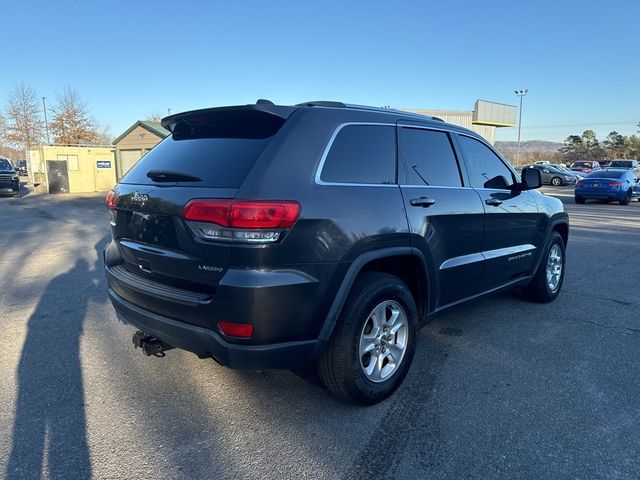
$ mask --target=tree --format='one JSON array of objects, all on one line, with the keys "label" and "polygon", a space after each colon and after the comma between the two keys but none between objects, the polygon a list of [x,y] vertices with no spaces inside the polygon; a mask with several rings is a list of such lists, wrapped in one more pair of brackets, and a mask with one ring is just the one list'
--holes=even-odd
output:
[{"label": "tree", "polygon": [[160,122],[163,117],[162,116],[158,111],[155,111],[148,115],[147,116],[146,120],[151,121]]},{"label": "tree", "polygon": [[24,149],[29,149],[34,145],[40,142],[42,138],[43,128],[43,122],[40,117],[40,112],[37,93],[31,86],[27,85],[23,81],[15,87],[8,97],[6,113],[6,127],[4,135],[4,141],[14,147]]},{"label": "tree", "polygon": [[627,154],[628,158],[636,159],[640,159],[640,136],[636,135],[631,135],[626,137],[625,137],[624,141],[625,145],[625,150]]},{"label": "tree", "polygon": [[625,137],[617,132],[612,130],[603,143],[605,148],[611,159],[612,158],[623,158],[625,155]]},{"label": "tree", "polygon": [[50,129],[53,134],[55,143],[68,145],[95,144],[97,137],[94,124],[89,118],[87,106],[73,87],[66,86],[62,94],[58,96],[57,104],[51,110],[53,115],[50,125]]},{"label": "tree", "polygon": [[106,146],[111,145],[113,138],[111,131],[110,125],[101,123],[94,118],[92,121],[94,127],[95,137],[93,144],[96,145]]},{"label": "tree", "polygon": [[560,150],[567,161],[572,162],[580,160],[592,160],[596,161],[605,157],[605,150],[600,146],[595,133],[591,130],[585,130],[581,136],[575,135],[571,135],[564,140],[564,145]]}]

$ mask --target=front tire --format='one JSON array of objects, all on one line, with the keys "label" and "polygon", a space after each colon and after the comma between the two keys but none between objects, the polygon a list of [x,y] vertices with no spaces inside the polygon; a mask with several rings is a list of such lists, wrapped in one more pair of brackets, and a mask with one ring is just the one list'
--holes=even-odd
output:
[{"label": "front tire", "polygon": [[397,277],[382,272],[365,272],[358,277],[344,305],[329,343],[317,363],[317,370],[324,385],[337,397],[356,403],[372,405],[386,399],[399,387],[407,374],[413,359],[418,331],[418,316],[415,302],[406,284]]},{"label": "front tire", "polygon": [[558,232],[554,231],[535,275],[529,284],[522,288],[525,297],[529,300],[541,303],[547,303],[554,300],[558,295],[561,289],[564,278],[565,270],[565,246],[564,241]]},{"label": "front tire", "polygon": [[551,181],[551,184],[554,186],[560,186],[562,185],[562,181],[560,177],[553,177]]}]

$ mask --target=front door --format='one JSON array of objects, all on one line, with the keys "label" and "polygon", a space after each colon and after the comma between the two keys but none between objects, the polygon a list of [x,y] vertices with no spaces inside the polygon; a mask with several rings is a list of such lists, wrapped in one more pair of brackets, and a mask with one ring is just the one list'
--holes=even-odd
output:
[{"label": "front door", "polygon": [[475,138],[459,134],[457,139],[465,160],[471,183],[480,197],[485,211],[484,236],[482,249],[485,260],[485,267],[479,288],[479,292],[485,292],[514,281],[531,271],[533,263],[538,256],[537,234],[540,217],[537,204],[533,195],[526,191],[522,192],[512,191],[510,187],[517,181],[514,174],[501,159],[489,146]]},{"label": "front door", "polygon": [[413,246],[421,250],[424,256],[430,260],[436,273],[437,289],[435,307],[440,308],[476,294],[483,267],[482,248],[484,209],[475,190],[463,184],[461,170],[448,132],[413,126],[399,126],[399,180],[408,218]]}]

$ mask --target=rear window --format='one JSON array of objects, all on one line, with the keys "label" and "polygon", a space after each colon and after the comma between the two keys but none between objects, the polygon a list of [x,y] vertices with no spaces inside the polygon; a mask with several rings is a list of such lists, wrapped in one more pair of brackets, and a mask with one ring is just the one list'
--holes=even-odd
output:
[{"label": "rear window", "polygon": [[606,170],[599,170],[590,173],[584,178],[620,178],[625,175],[626,171]]},{"label": "rear window", "polygon": [[633,162],[631,161],[611,161],[608,166],[612,168],[632,168],[633,166]]},{"label": "rear window", "polygon": [[149,171],[163,171],[177,173],[198,180],[192,181],[169,182],[187,186],[226,188],[239,188],[259,157],[264,151],[285,120],[281,118],[267,113],[252,110],[209,112],[195,114],[180,119],[171,135],[161,142],[140,159],[122,179],[119,183],[132,184],[160,184],[147,177]]}]

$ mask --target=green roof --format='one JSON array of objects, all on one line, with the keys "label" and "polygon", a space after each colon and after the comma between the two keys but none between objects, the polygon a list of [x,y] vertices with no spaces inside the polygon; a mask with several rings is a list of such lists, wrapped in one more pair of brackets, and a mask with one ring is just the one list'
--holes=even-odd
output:
[{"label": "green roof", "polygon": [[161,123],[157,121],[145,120],[138,120],[122,134],[113,140],[112,144],[116,144],[125,137],[132,131],[139,126],[144,128],[154,134],[162,138],[167,137],[170,133],[169,131],[162,127]]}]

